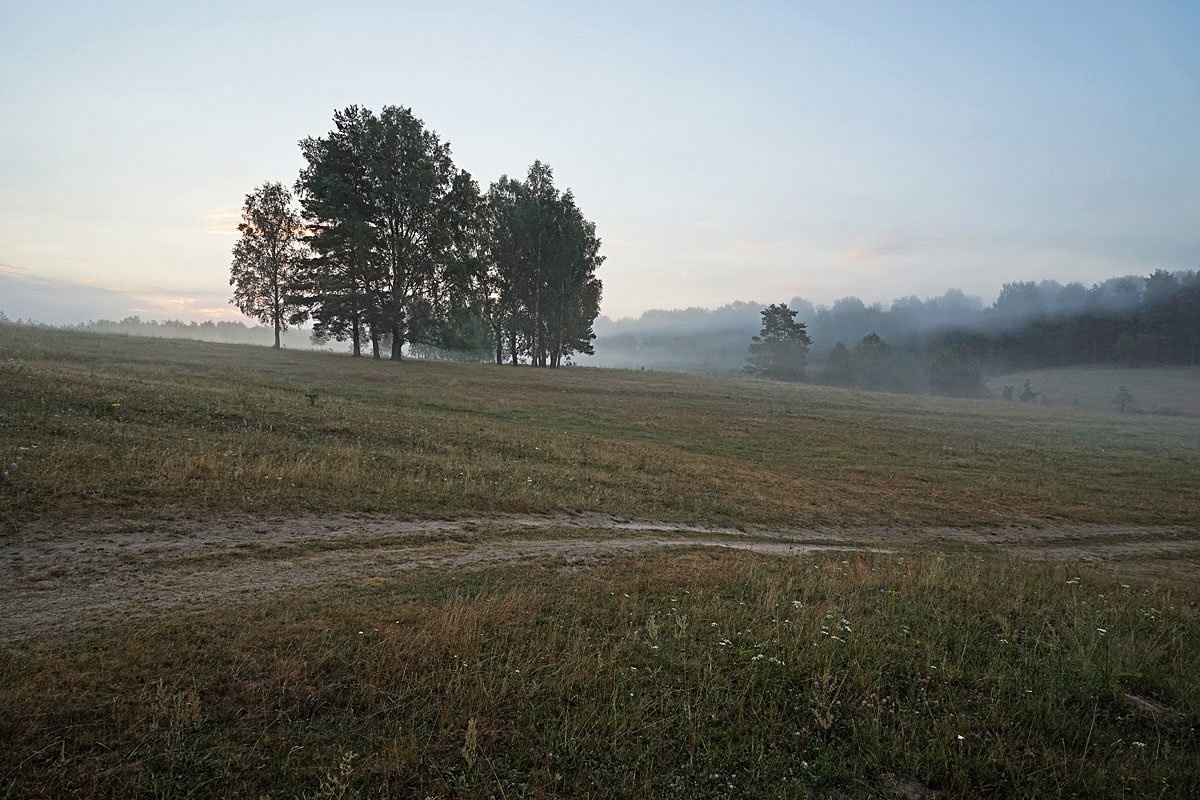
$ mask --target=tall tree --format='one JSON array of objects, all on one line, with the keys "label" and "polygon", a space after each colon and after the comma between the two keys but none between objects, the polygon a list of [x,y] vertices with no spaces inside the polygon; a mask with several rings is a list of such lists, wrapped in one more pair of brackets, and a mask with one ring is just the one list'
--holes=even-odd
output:
[{"label": "tall tree", "polygon": [[489,189],[487,250],[490,261],[488,307],[495,338],[497,364],[501,362],[504,345],[514,366],[523,352],[534,366],[557,367],[574,352],[592,353],[592,326],[598,314],[602,285],[594,272],[603,262],[594,224],[583,216],[570,191],[563,193],[555,187],[550,166],[535,160],[523,182],[504,176]]},{"label": "tall tree", "polygon": [[759,335],[753,336],[749,347],[750,355],[744,368],[746,373],[775,380],[798,381],[804,379],[809,350],[812,343],[806,329],[806,324],[795,322],[796,311],[791,310],[785,303],[771,305],[762,310],[762,328]]},{"label": "tall tree", "polygon": [[354,356],[361,356],[364,335],[371,339],[374,358],[380,357],[379,344],[382,327],[382,278],[377,249],[378,241],[372,219],[365,158],[367,112],[355,105],[334,114],[334,129],[325,139],[307,138],[299,143],[306,162],[295,187],[306,220],[307,240],[313,256],[304,267],[303,297],[312,309],[315,333],[323,338],[350,339]]},{"label": "tall tree", "polygon": [[481,200],[477,186],[469,174],[455,167],[448,146],[406,107],[385,106],[379,114],[354,106],[334,114],[335,130],[325,137],[300,142],[307,163],[298,185],[318,259],[306,287],[322,327],[334,335],[347,334],[357,342],[358,330],[365,325],[377,350],[381,338],[389,341],[391,358],[400,360],[405,345],[411,341],[434,346],[473,283],[481,262],[475,253]]},{"label": "tall tree", "polygon": [[233,250],[230,283],[234,288],[233,302],[244,314],[274,327],[274,348],[280,348],[280,334],[289,324],[304,321],[304,311],[293,299],[299,271],[303,258],[298,238],[302,222],[291,206],[291,195],[279,182],[267,182],[246,196],[239,228],[241,235]]},{"label": "tall tree", "polygon": [[502,365],[506,346],[512,364],[516,366],[519,352],[517,338],[521,328],[520,316],[522,310],[520,277],[526,261],[525,248],[525,227],[521,218],[524,187],[521,182],[503,175],[498,181],[492,184],[487,194],[486,237],[490,267],[487,274],[487,315],[493,330],[496,362]]},{"label": "tall tree", "polygon": [[379,250],[389,297],[383,310],[391,340],[391,359],[400,360],[404,344],[415,334],[424,338],[437,311],[444,310],[455,261],[462,258],[469,246],[480,203],[478,187],[469,174],[454,167],[448,142],[444,143],[405,107],[385,106],[378,116],[367,116],[368,143],[366,169],[373,221],[379,234]]}]

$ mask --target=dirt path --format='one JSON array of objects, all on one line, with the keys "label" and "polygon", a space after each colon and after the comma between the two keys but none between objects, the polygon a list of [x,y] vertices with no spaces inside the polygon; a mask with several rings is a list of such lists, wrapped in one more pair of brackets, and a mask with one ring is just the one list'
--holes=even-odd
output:
[{"label": "dirt path", "polygon": [[152,613],[163,608],[199,608],[218,598],[326,583],[355,583],[416,569],[468,568],[476,565],[539,559],[582,565],[658,547],[708,546],[736,548],[777,555],[799,555],[821,550],[873,550],[923,541],[995,544],[1020,553],[1066,560],[1146,559],[1163,558],[1200,572],[1200,533],[1186,529],[1095,526],[995,530],[874,528],[786,530],[745,529],[681,524],[589,514],[520,518],[401,521],[339,516],[264,520],[240,517],[205,521],[107,522],[68,527],[34,524],[0,539],[0,640],[14,640],[84,627],[123,615]]}]

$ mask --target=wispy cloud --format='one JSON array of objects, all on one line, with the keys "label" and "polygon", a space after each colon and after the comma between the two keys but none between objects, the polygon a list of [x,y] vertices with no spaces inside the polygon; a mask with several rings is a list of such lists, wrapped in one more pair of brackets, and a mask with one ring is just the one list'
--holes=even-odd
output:
[{"label": "wispy cloud", "polygon": [[749,239],[735,239],[725,243],[734,249],[745,250],[770,249],[790,248],[796,246],[796,242],[791,240]]},{"label": "wispy cloud", "polygon": [[223,293],[200,291],[186,294],[162,287],[141,285],[117,288],[107,287],[90,278],[63,279],[37,275],[10,265],[0,265],[0,296],[3,300],[4,310],[9,315],[56,323],[73,322],[104,317],[118,319],[131,315],[162,318],[239,320],[244,318],[234,306],[222,304],[226,297]]},{"label": "wispy cloud", "polygon": [[204,217],[204,228],[206,232],[221,235],[232,236],[238,234],[238,226],[241,221],[241,209],[227,208],[222,208],[208,212]]},{"label": "wispy cloud", "polygon": [[865,263],[890,258],[910,255],[933,240],[943,240],[949,237],[945,234],[933,233],[910,236],[903,236],[887,234],[868,234],[860,236],[849,246],[847,250],[833,260],[834,265],[848,265]]},{"label": "wispy cloud", "polygon": [[622,238],[609,236],[603,238],[603,244],[608,246],[621,248],[622,247],[629,247],[634,246],[635,242]]}]

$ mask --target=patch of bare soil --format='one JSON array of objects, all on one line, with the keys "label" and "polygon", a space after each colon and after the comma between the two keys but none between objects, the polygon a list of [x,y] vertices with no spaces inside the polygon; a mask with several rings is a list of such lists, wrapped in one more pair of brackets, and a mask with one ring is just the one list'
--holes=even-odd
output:
[{"label": "patch of bare soil", "polygon": [[469,568],[479,565],[543,558],[580,566],[660,547],[710,546],[742,549],[780,556],[801,555],[821,550],[877,550],[880,543],[903,544],[917,541],[991,543],[1029,554],[1047,553],[1056,558],[1103,559],[1107,550],[1126,558],[1164,550],[1172,559],[1200,557],[1200,535],[1187,529],[1088,526],[1052,529],[1007,529],[1000,531],[890,528],[771,530],[681,524],[592,514],[539,517],[404,521],[346,516],[261,519],[242,517],[209,520],[113,521],[67,526],[32,524],[0,539],[0,640],[24,639],[84,627],[103,621],[171,608],[198,609],[218,598],[327,583],[357,582],[417,569]]}]

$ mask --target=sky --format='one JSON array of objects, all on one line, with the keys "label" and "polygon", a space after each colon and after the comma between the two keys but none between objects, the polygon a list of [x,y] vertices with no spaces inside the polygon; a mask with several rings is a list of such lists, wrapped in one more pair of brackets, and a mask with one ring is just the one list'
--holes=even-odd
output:
[{"label": "sky", "polygon": [[552,164],[558,185],[571,188],[604,242],[602,314],[624,318],[648,309],[720,305],[733,300],[779,301],[800,295],[821,304],[849,294],[873,302],[958,288],[991,300],[1006,280],[1052,279],[1090,283],[1115,275],[1200,267],[1200,2],[952,2],[330,3],[0,3],[0,309],[8,315],[58,323],[137,314],[144,318],[235,319],[227,278],[241,201],[254,186],[270,179],[292,184],[302,164],[297,141],[328,132],[335,108],[405,105],[450,143],[456,163],[485,187],[502,174],[521,176],[535,158]]}]

